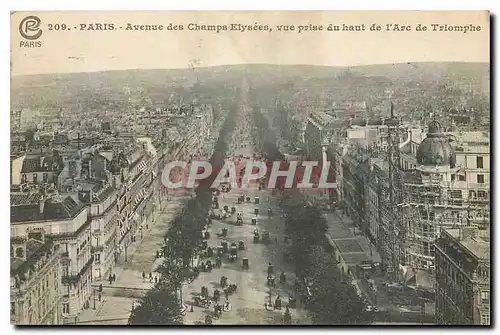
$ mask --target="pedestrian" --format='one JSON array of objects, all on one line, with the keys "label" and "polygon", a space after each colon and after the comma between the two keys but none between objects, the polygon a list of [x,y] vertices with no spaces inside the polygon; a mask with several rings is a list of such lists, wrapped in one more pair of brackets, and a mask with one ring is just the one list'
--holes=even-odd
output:
[{"label": "pedestrian", "polygon": [[143,270],[142,275],[143,280],[145,280],[146,276],[145,272]]},{"label": "pedestrian", "polygon": [[150,271],[149,275],[149,279],[152,279],[152,273]]},{"label": "pedestrian", "polygon": [[226,289],[224,289],[225,299],[228,300],[229,295],[229,291]]},{"label": "pedestrian", "polygon": [[155,275],[154,280],[156,285],[158,283],[158,279]]},{"label": "pedestrian", "polygon": [[112,284],[113,278],[111,274],[110,274],[108,278],[109,282],[109,284]]}]

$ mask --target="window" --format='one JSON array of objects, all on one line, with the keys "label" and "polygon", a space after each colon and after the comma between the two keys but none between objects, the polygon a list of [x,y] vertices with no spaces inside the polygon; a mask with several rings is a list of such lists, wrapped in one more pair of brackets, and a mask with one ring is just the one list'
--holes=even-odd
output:
[{"label": "window", "polygon": [[11,315],[14,315],[16,310],[15,306],[15,302],[11,302],[11,306],[10,311]]},{"label": "window", "polygon": [[461,181],[465,181],[466,180],[466,176],[464,175],[458,175],[458,180]]},{"label": "window", "polygon": [[39,174],[35,173],[33,175],[33,183],[37,183],[38,179],[38,175]]},{"label": "window", "polygon": [[27,181],[27,175],[26,174],[22,174],[22,183],[26,183]]},{"label": "window", "polygon": [[485,199],[487,198],[487,194],[486,191],[478,191],[477,194],[478,198],[481,199]]},{"label": "window", "polygon": [[477,157],[476,162],[477,168],[481,168],[485,167],[483,165],[483,157]]},{"label": "window", "polygon": [[46,183],[48,182],[48,173],[43,173],[43,182]]},{"label": "window", "polygon": [[489,323],[489,315],[487,314],[482,314],[481,317],[481,324],[484,325],[489,325],[490,321]]},{"label": "window", "polygon": [[480,184],[484,183],[484,175],[482,174],[478,174],[477,177],[477,183],[481,183]]},{"label": "window", "polygon": [[63,303],[63,314],[69,314],[69,303]]},{"label": "window", "polygon": [[489,292],[487,291],[481,291],[481,302],[484,304],[489,304]]}]

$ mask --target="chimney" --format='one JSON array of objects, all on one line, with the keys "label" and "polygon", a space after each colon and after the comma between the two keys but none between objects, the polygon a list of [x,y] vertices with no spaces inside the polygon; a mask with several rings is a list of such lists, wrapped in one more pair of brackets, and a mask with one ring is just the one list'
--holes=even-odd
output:
[{"label": "chimney", "polygon": [[39,202],[39,208],[40,214],[44,214],[45,199],[46,198],[42,197]]},{"label": "chimney", "polygon": [[394,119],[394,105],[392,101],[391,102],[390,107],[390,111],[391,119]]}]

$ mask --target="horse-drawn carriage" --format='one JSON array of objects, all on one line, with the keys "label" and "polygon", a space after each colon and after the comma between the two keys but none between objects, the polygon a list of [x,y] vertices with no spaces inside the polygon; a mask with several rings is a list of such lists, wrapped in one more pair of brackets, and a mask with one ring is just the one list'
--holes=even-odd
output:
[{"label": "horse-drawn carriage", "polygon": [[202,295],[198,295],[194,297],[194,302],[193,302],[195,306],[206,308],[210,307],[211,303],[211,300],[206,297]]},{"label": "horse-drawn carriage", "polygon": [[259,197],[255,197],[254,200],[254,202],[257,206],[260,202],[260,198]]},{"label": "horse-drawn carriage", "polygon": [[258,232],[254,232],[253,241],[254,243],[258,243],[260,239],[260,234]]},{"label": "horse-drawn carriage", "polygon": [[257,215],[259,214],[259,209],[258,208],[254,208],[254,214]]},{"label": "horse-drawn carriage", "polygon": [[248,258],[243,258],[242,261],[242,268],[245,269],[249,269],[249,262]]},{"label": "horse-drawn carriage", "polygon": [[243,218],[242,213],[238,213],[237,215],[237,219],[236,221],[237,225],[242,225],[243,223]]},{"label": "horse-drawn carriage", "polygon": [[263,243],[264,242],[268,242],[270,239],[270,235],[268,231],[264,231],[262,238]]},{"label": "horse-drawn carriage", "polygon": [[257,225],[257,219],[255,216],[253,219],[252,217],[251,224],[252,225]]},{"label": "horse-drawn carriage", "polygon": [[245,245],[243,240],[240,240],[238,244],[238,248],[239,250],[243,250],[245,249]]},{"label": "horse-drawn carriage", "polygon": [[244,195],[240,196],[237,198],[237,203],[240,204],[244,203],[245,199]]},{"label": "horse-drawn carriage", "polygon": [[221,220],[226,217],[225,212],[219,209],[212,209],[209,216],[212,220],[213,219]]},{"label": "horse-drawn carriage", "polygon": [[226,276],[222,276],[220,279],[220,285],[223,289],[224,288],[228,285],[228,278]]},{"label": "horse-drawn carriage", "polygon": [[218,234],[219,236],[226,237],[228,233],[228,229],[225,227],[223,227]]},{"label": "horse-drawn carriage", "polygon": [[227,288],[224,288],[224,293],[227,295],[233,294],[237,289],[237,285],[235,284],[229,284]]},{"label": "horse-drawn carriage", "polygon": [[224,182],[226,183],[221,183],[219,187],[219,190],[223,192],[228,193],[231,189],[231,184],[228,182]]},{"label": "horse-drawn carriage", "polygon": [[230,247],[229,254],[229,260],[232,261],[236,260],[237,258],[237,252],[238,248],[236,244],[237,243],[232,243]]},{"label": "horse-drawn carriage", "polygon": [[233,205],[231,208],[231,212],[232,214],[236,213],[236,207]]}]

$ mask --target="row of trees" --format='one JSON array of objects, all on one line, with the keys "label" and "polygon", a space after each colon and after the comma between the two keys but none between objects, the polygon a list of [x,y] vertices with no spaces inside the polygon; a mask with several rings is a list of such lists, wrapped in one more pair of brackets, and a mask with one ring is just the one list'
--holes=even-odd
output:
[{"label": "row of trees", "polygon": [[[192,282],[198,275],[198,271],[193,261],[201,246],[203,239],[202,230],[205,225],[212,202],[212,193],[210,187],[213,181],[209,178],[201,182],[196,191],[196,197],[189,200],[181,213],[173,219],[171,225],[164,238],[163,255],[165,259],[163,263],[157,270],[160,274],[160,279],[147,294],[140,299],[134,308],[129,319],[129,325],[178,325],[183,323],[183,305],[182,288],[184,284]],[[211,160],[212,164],[221,164],[228,148],[227,141],[230,133],[234,127],[235,106],[234,105],[223,126]]]},{"label": "row of trees", "polygon": [[291,243],[289,255],[295,266],[295,271],[301,285],[308,285],[310,293],[306,305],[311,314],[314,323],[324,325],[347,324],[367,324],[372,322],[374,316],[366,310],[366,305],[364,301],[358,294],[349,277],[341,273],[337,265],[334,255],[325,248],[328,225],[319,208],[305,197],[296,192],[289,191],[280,198],[280,205],[286,214],[286,233]]},{"label": "row of trees", "polygon": [[170,227],[165,236],[165,243],[162,251],[165,259],[162,264],[156,271],[160,273],[160,279],[147,294],[140,299],[130,315],[129,324],[138,325],[175,325],[182,324],[184,307],[183,303],[182,288],[184,284],[192,282],[199,275],[193,260],[201,245],[202,239],[202,231],[207,215],[210,204],[206,202],[205,192],[199,192],[197,197],[189,200],[182,213],[174,218]]}]

